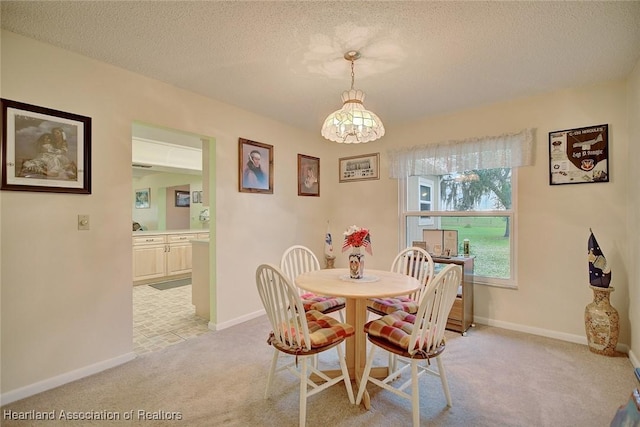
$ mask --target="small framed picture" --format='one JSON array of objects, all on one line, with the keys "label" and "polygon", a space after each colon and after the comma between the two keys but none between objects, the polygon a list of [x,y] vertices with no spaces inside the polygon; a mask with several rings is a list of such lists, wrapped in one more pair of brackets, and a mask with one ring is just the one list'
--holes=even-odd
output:
[{"label": "small framed picture", "polygon": [[199,191],[193,191],[192,194],[192,199],[191,199],[193,203],[200,203]]},{"label": "small framed picture", "polygon": [[440,244],[434,244],[433,247],[433,254],[436,255],[441,255],[442,253],[442,245]]},{"label": "small framed picture", "polygon": [[75,114],[4,99],[0,99],[2,110],[2,181],[0,189],[5,190],[91,194],[91,118]]},{"label": "small framed picture", "polygon": [[608,124],[603,124],[579,128],[549,132],[549,185],[575,184],[605,182],[609,181],[608,125]]},{"label": "small framed picture", "polygon": [[135,209],[143,209],[150,208],[150,188],[141,189],[135,190]]},{"label": "small framed picture", "polygon": [[298,196],[320,196],[320,159],[302,154],[298,154]]},{"label": "small framed picture", "polygon": [[417,247],[422,249],[427,250],[427,246],[426,242],[422,241],[413,241],[412,244],[413,247]]},{"label": "small framed picture", "polygon": [[178,207],[190,207],[190,195],[189,191],[187,191],[175,190],[175,206]]},{"label": "small framed picture", "polygon": [[339,161],[339,182],[341,183],[346,182],[379,179],[379,153],[340,158]]},{"label": "small framed picture", "polygon": [[273,157],[273,146],[241,138],[239,138],[239,191],[242,192],[273,194],[273,168],[274,164]]}]

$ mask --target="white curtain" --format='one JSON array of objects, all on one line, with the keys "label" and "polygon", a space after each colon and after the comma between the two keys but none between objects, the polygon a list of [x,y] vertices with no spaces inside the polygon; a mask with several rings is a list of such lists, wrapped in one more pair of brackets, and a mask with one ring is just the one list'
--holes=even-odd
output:
[{"label": "white curtain", "polygon": [[402,178],[419,175],[440,175],[452,173],[459,173],[476,169],[510,168],[533,165],[533,129],[526,129],[520,132],[495,136],[481,137],[455,141],[450,141],[398,149],[388,151],[389,161],[389,177],[394,178]]}]

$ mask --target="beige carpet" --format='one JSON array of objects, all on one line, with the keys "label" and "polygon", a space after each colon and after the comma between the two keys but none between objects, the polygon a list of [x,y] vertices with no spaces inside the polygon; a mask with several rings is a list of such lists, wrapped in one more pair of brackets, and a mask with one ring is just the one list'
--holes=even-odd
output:
[{"label": "beige carpet", "polygon": [[[124,365],[3,407],[1,426],[115,425],[218,426],[296,426],[298,422],[298,386],[295,378],[283,371],[275,379],[273,397],[263,400],[265,378],[272,352],[266,341],[268,328],[265,316],[225,330],[206,334],[154,353],[145,354]],[[454,405],[448,410],[438,378],[426,377],[421,380],[421,424],[425,426],[608,426],[618,406],[626,402],[632,390],[638,386],[630,361],[624,356],[611,358],[590,353],[586,346],[480,325],[469,331],[467,337],[447,331],[448,342],[444,357]],[[405,426],[411,423],[410,402],[370,385],[372,407],[369,412],[362,407],[349,404],[344,387],[336,386],[308,399],[307,426]],[[102,414],[112,410],[122,421],[60,421],[60,410],[68,413],[92,411]],[[12,421],[7,418],[7,411],[55,412],[56,421]],[[182,420],[162,421],[139,420],[138,411],[145,411],[146,417],[167,417],[176,411]],[[337,360],[326,357],[320,361],[334,365]],[[135,421],[123,421],[131,410]]]}]

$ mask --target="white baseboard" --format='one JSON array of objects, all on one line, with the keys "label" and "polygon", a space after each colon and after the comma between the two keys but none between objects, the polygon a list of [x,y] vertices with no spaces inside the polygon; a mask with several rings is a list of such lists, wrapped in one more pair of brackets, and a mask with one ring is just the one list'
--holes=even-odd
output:
[{"label": "white baseboard", "polygon": [[630,360],[635,369],[636,368],[640,368],[640,361],[633,351],[629,351],[628,354]]},{"label": "white baseboard", "polygon": [[133,351],[126,354],[107,360],[56,376],[21,388],[4,393],[0,397],[0,406],[8,404],[54,388],[71,382],[100,372],[125,363],[135,359],[136,355]]},{"label": "white baseboard", "polygon": [[[586,337],[587,336],[571,334],[545,329],[528,326],[519,324],[484,318],[482,317],[474,316],[474,322],[485,325],[499,327],[505,329],[517,331],[560,340],[580,344],[588,345]],[[618,343],[615,350],[629,355],[629,349],[628,345]],[[632,361],[633,365],[637,367],[637,364]]]},{"label": "white baseboard", "polygon": [[[216,328],[212,330],[222,330],[245,322],[261,316],[266,314],[265,308],[255,312],[236,318],[232,319],[228,321],[212,325]],[[212,324],[210,321],[209,326],[210,330]]]}]

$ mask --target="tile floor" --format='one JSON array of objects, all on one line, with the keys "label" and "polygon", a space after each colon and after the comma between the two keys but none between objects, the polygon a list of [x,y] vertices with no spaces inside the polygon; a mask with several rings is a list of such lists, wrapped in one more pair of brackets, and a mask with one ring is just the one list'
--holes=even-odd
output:
[{"label": "tile floor", "polygon": [[134,352],[139,355],[167,347],[208,332],[208,321],[195,315],[195,309],[191,302],[191,285],[183,286],[165,290],[158,290],[148,285],[138,285],[133,287],[133,328]]}]

